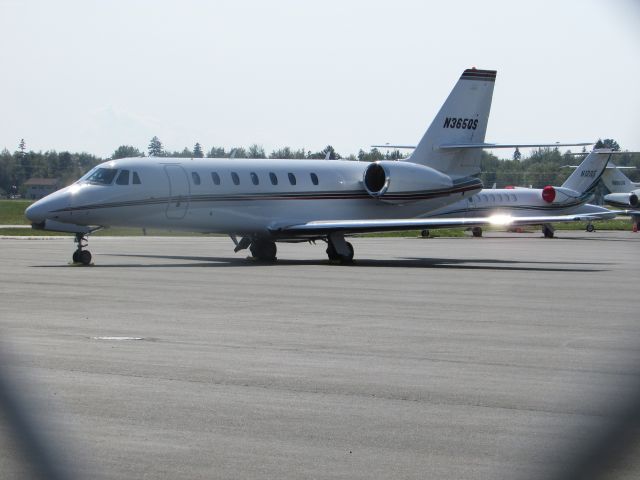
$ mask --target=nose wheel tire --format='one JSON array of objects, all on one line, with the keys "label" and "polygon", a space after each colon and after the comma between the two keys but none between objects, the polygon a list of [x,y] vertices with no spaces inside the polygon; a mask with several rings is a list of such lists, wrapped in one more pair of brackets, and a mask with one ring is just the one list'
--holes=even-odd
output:
[{"label": "nose wheel tire", "polygon": [[77,248],[74,252],[72,256],[73,263],[78,264],[89,265],[91,264],[92,256],[89,251],[84,249],[88,243],[87,237],[81,234],[76,234],[75,242],[77,243]]},{"label": "nose wheel tire", "polygon": [[595,227],[590,223],[586,226],[586,231],[589,232],[593,232],[595,231]]}]

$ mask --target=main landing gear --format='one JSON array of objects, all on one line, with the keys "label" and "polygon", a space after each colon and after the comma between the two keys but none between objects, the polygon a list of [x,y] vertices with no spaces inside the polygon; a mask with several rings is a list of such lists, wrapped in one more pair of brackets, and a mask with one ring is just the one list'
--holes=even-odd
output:
[{"label": "main landing gear", "polygon": [[234,252],[238,252],[245,249],[249,248],[250,251],[253,258],[260,261],[271,262],[275,262],[277,258],[276,259],[277,248],[275,242],[264,238],[246,236],[248,237],[242,237],[240,241],[238,241],[234,234],[230,236],[235,245]]},{"label": "main landing gear", "polygon": [[542,227],[542,232],[545,238],[553,238],[555,230],[554,229],[550,224],[544,224]]},{"label": "main landing gear", "polygon": [[595,228],[593,224],[590,222],[589,221],[586,227],[586,231],[592,233],[590,232],[595,232]]},{"label": "main landing gear", "polygon": [[254,239],[250,245],[249,249],[253,257],[258,260],[268,262],[275,262],[277,258],[276,259],[277,248],[275,242],[269,240],[263,239]]},{"label": "main landing gear", "polygon": [[89,265],[91,262],[92,256],[89,251],[84,249],[88,244],[88,239],[86,235],[81,233],[76,233],[74,242],[77,244],[77,248],[74,252],[72,258],[74,263],[78,264]]},{"label": "main landing gear", "polygon": [[471,231],[473,236],[474,237],[478,238],[482,237],[482,234],[483,232],[481,227],[472,227]]},{"label": "main landing gear", "polygon": [[353,262],[354,253],[354,249],[351,243],[345,241],[343,234],[339,233],[333,233],[328,235],[327,240],[327,247],[326,252],[330,261],[339,262],[343,264],[349,264]]}]

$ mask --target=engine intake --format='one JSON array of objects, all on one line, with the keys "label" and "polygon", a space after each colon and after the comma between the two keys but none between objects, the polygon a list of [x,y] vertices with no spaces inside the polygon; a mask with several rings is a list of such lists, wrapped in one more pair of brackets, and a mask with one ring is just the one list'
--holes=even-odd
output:
[{"label": "engine intake", "polygon": [[429,167],[408,162],[390,161],[380,161],[369,164],[363,174],[363,185],[368,194],[384,202],[398,204],[421,200],[438,191],[451,188],[453,183],[450,177]]},{"label": "engine intake", "polygon": [[555,200],[556,196],[556,191],[554,187],[549,185],[543,188],[542,193],[542,198],[545,202],[550,203],[551,203]]},{"label": "engine intake", "polygon": [[629,202],[630,206],[636,208],[639,206],[640,202],[637,194],[633,193],[631,193],[629,197]]}]

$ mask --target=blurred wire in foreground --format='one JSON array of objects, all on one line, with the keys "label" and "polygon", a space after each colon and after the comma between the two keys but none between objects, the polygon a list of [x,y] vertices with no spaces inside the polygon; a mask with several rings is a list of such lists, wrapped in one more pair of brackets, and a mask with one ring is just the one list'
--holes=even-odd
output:
[{"label": "blurred wire in foreground", "polygon": [[28,478],[36,478],[52,480],[71,480],[70,475],[63,469],[62,458],[54,453],[51,443],[42,434],[43,428],[35,423],[27,407],[27,402],[21,397],[18,383],[12,380],[6,369],[7,358],[0,349],[0,413],[4,413],[1,418],[6,419],[10,433],[16,445],[21,452],[31,474]]}]

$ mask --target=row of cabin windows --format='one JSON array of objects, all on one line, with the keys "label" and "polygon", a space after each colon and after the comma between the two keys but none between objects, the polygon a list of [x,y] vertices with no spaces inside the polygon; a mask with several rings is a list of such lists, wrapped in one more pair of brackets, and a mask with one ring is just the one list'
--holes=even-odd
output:
[{"label": "row of cabin windows", "polygon": [[[212,181],[214,185],[219,185],[222,183],[221,176],[216,172],[211,172]],[[256,186],[260,184],[260,178],[256,172],[250,172],[250,177],[252,184]],[[234,185],[240,185],[240,175],[236,172],[230,172],[231,179]],[[192,180],[195,185],[201,185],[201,180],[200,175],[196,172],[191,172]],[[278,185],[278,176],[273,172],[269,172],[269,179],[272,185]],[[295,186],[297,183],[297,177],[292,173],[288,173],[287,175],[290,185]],[[319,184],[318,175],[312,172],[310,175],[311,182],[315,185]]]},{"label": "row of cabin windows", "polygon": [[504,201],[509,202],[517,202],[517,196],[514,194],[479,194],[469,198],[470,201],[474,201],[474,197],[477,203],[484,202],[496,202],[496,201],[500,202]]}]

